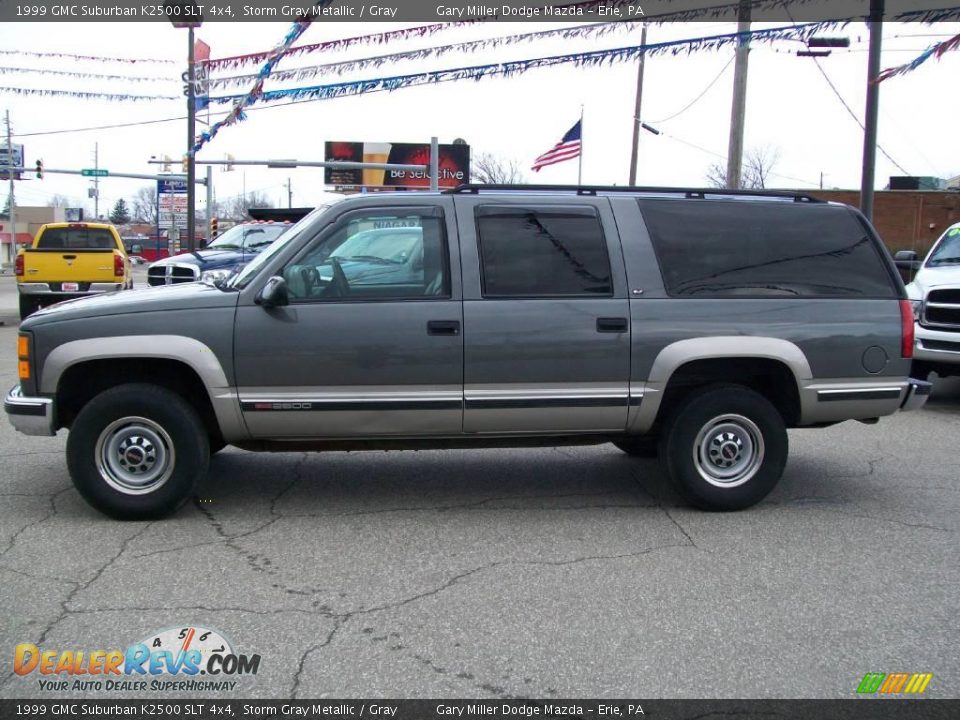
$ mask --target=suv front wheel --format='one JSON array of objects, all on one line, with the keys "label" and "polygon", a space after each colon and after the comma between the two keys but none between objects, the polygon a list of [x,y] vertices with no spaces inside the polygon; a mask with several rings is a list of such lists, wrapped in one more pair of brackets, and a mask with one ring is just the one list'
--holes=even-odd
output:
[{"label": "suv front wheel", "polygon": [[784,422],[778,410],[762,395],[746,387],[735,385],[716,385],[690,395],[669,420],[665,432],[661,434],[660,457],[675,488],[688,501],[703,509],[724,511],[739,510],[752,506],[769,494],[782,475],[788,454],[788,440]]},{"label": "suv front wheel", "polygon": [[208,433],[195,409],[177,394],[159,386],[137,383],[118,386],[96,396],[82,408],[72,424],[67,441],[67,464],[76,488],[91,505],[105,514],[118,519],[137,520],[162,517],[176,510],[191,494],[197,480],[205,475],[209,461]]}]

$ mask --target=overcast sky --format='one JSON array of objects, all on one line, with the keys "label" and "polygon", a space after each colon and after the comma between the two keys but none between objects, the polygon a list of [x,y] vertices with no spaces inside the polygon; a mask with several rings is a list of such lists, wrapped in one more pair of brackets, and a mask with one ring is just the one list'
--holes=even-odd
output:
[{"label": "overcast sky", "polygon": [[[250,111],[248,121],[226,128],[200,152],[199,159],[223,159],[228,152],[240,159],[291,158],[322,160],[326,140],[426,142],[435,134],[443,143],[464,137],[474,150],[518,161],[532,182],[576,183],[576,160],[533,173],[528,170],[533,159],[559,140],[584,110],[583,182],[594,184],[627,184],[637,64],[626,63],[587,68],[563,67],[533,70],[515,77],[456,82]],[[861,121],[864,112],[868,31],[859,23],[829,34],[849,36],[852,45],[818,61],[794,55],[800,42],[753,46],[750,57],[745,148],[763,148],[776,157],[772,186],[802,188],[825,187],[860,188],[862,130],[844,107],[844,101]],[[641,134],[639,184],[702,186],[711,163],[725,163],[733,75],[732,48],[650,58],[647,62],[642,117],[664,134]],[[49,168],[92,168],[95,142],[99,144],[100,167],[116,171],[157,172],[147,161],[151,155],[181,157],[187,141],[185,120],[83,132],[78,128],[172,118],[185,114],[185,100],[125,102],[20,96],[0,91],[0,107],[10,111],[16,142],[24,144],[27,166],[41,157]],[[152,82],[82,79],[53,75],[4,73],[0,82],[4,86],[181,96],[188,33],[163,23],[0,24],[0,48],[171,60],[176,64],[84,62],[4,53],[1,66],[158,77]],[[880,143],[902,170],[878,152],[877,187],[882,189],[890,175],[960,176],[960,92],[960,51],[881,84]],[[282,85],[305,85],[639,44],[639,25],[595,39],[524,43],[486,51],[395,64],[334,78],[308,79]],[[294,206],[316,204],[324,192],[321,169],[239,169],[214,173],[217,200],[257,189],[285,206],[287,177],[291,178]],[[500,24],[451,29],[426,39],[297,57],[281,63],[280,69],[561,26],[557,24]],[[206,24],[196,35],[211,45],[213,58],[270,49],[285,35],[289,23]],[[960,32],[960,24],[885,24],[882,68],[905,63],[933,43]],[[36,181],[31,173],[16,185],[18,205],[45,205],[55,193],[89,208],[87,179],[54,174]],[[297,44],[395,29],[399,24],[313,23]],[[648,43],[735,31],[732,23],[684,23],[650,27]],[[100,212],[105,215],[120,196],[128,200],[147,181],[110,179],[101,182]],[[253,73],[256,66],[218,74]],[[219,94],[245,92],[245,86]]]}]

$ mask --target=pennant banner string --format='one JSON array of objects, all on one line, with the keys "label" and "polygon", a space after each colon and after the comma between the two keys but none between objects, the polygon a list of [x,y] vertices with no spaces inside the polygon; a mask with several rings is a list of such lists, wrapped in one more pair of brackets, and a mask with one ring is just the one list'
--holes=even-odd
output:
[{"label": "pennant banner string", "polygon": [[101,56],[81,55],[57,52],[42,52],[19,50],[0,50],[0,54],[5,55],[23,55],[41,58],[65,58],[84,61],[111,62],[129,63],[131,64],[140,63],[176,64],[173,60],[154,58],[128,58]]},{"label": "pennant banner string", "polygon": [[[234,102],[234,106],[226,117],[210,126],[208,130],[202,132],[195,141],[190,153],[194,155],[223,128],[245,119],[244,108],[254,103],[262,96],[264,80],[272,73],[274,68],[290,49],[293,44],[307,29],[316,15],[316,11],[332,4],[335,0],[319,0],[312,5],[314,12],[310,12],[295,21],[283,39],[269,55],[261,68],[251,89],[244,95],[231,98]],[[207,102],[211,99],[204,98]]]},{"label": "pennant banner string", "polygon": [[[493,14],[484,18],[460,21],[449,21],[347,38],[331,40],[292,48],[286,53],[291,57],[317,52],[340,50],[359,45],[380,45],[413,38],[429,37],[445,30],[474,25],[497,19],[499,15]],[[632,25],[639,21],[658,24],[694,20],[712,20],[727,16],[735,18],[740,2],[728,2],[713,6],[638,17],[634,20],[621,20],[611,24],[620,23]],[[268,56],[267,51],[248,54],[212,59],[201,64],[211,70],[233,69],[260,62]],[[555,8],[578,8],[589,12],[600,6],[613,7],[633,5],[636,0],[590,0],[585,2],[551,6]],[[775,9],[823,0],[752,0],[751,5],[754,11]],[[513,42],[520,41],[524,36],[515,36]]]},{"label": "pennant banner string", "polygon": [[31,74],[54,75],[78,78],[100,80],[117,80],[135,82],[166,82],[175,81],[176,77],[138,76],[81,72],[53,69],[46,69],[0,66],[0,74],[25,73]]},{"label": "pennant banner string", "polygon": [[[640,55],[677,54],[702,50],[713,50],[735,43],[745,36],[760,42],[774,42],[780,40],[803,40],[826,28],[833,27],[841,23],[830,21],[777,28],[756,30],[634,46],[457,68],[380,78],[306,87],[263,91],[256,100],[262,102],[299,98],[322,99],[360,94],[381,89],[390,91],[406,87],[446,81],[470,79],[477,80],[494,75],[510,77],[533,69],[568,64],[581,67],[596,66],[637,59]],[[243,96],[210,96],[210,103],[224,103],[235,102]]]},{"label": "pennant banner string", "polygon": [[[619,21],[586,25],[484,39],[363,58],[281,71],[274,73],[270,78],[277,81],[296,80],[330,74],[337,75],[352,71],[381,66],[389,62],[424,59],[430,57],[438,57],[448,53],[461,51],[470,52],[483,49],[490,49],[514,43],[553,38],[561,38],[565,39],[591,37],[600,37],[618,31],[635,29],[638,25]],[[254,79],[258,76],[249,74],[229,77],[213,78],[209,82],[211,88],[220,88]]]},{"label": "pennant banner string", "polygon": [[105,93],[48,89],[42,89],[11,87],[0,87],[0,93],[8,93],[20,95],[55,97],[72,97],[84,99],[97,99],[111,101],[131,101],[182,100],[182,96],[137,95],[132,94]]},{"label": "pennant banner string", "polygon": [[890,78],[911,72],[931,58],[935,58],[939,59],[944,54],[948,52],[960,49],[960,34],[950,39],[931,46],[913,60],[905,64],[884,70],[878,75],[874,82],[879,83]]}]

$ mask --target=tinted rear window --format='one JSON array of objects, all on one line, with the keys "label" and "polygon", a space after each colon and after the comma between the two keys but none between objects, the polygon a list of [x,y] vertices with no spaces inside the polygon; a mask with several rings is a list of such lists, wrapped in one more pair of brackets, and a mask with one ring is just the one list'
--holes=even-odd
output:
[{"label": "tinted rear window", "polygon": [[37,247],[41,249],[114,249],[116,245],[113,235],[110,231],[102,229],[64,228],[51,228],[46,230],[41,234]]},{"label": "tinted rear window", "polygon": [[663,200],[639,199],[639,204],[661,266],[669,295],[697,297],[744,296],[897,297],[896,287],[878,248],[855,216],[844,208],[770,202]]},{"label": "tinted rear window", "polygon": [[512,206],[480,206],[475,211],[480,244],[483,296],[488,297],[535,297],[612,296],[611,273],[603,231],[596,210],[591,207],[528,207]]}]

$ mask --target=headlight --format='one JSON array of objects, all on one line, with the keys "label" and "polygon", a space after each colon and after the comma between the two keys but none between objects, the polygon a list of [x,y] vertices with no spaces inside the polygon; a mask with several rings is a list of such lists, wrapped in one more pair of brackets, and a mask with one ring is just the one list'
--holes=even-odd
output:
[{"label": "headlight", "polygon": [[913,316],[915,321],[919,322],[921,316],[923,304],[923,300],[909,300],[913,311]]},{"label": "headlight", "polygon": [[210,270],[202,272],[200,277],[200,281],[209,283],[215,285],[224,281],[230,277],[233,273],[233,268],[229,269],[222,269]]}]

